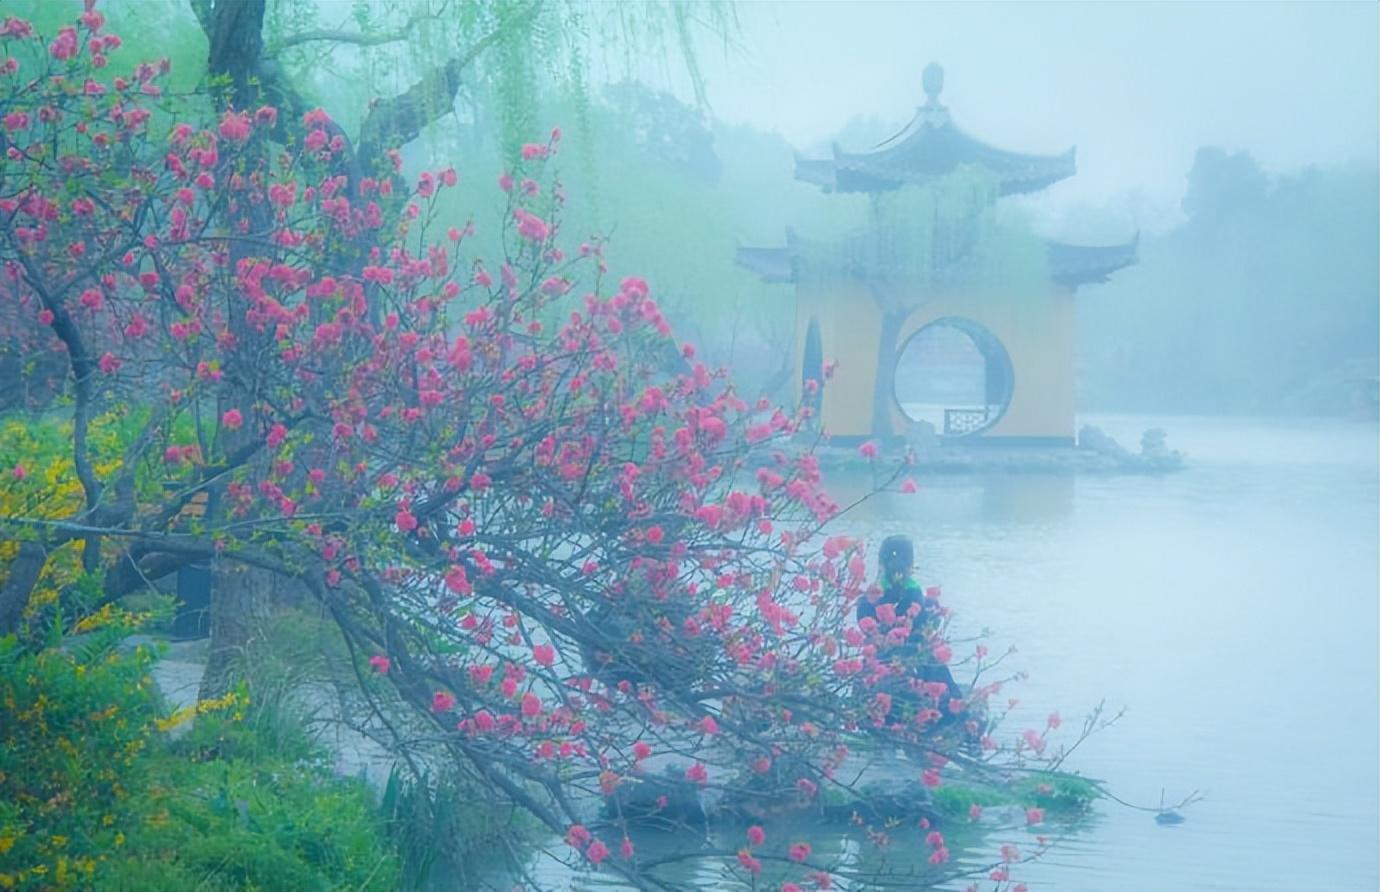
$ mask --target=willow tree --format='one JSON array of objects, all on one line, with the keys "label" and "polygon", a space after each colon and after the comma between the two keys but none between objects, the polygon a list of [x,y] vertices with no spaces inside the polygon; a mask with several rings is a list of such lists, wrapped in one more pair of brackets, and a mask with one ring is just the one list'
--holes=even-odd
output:
[{"label": "willow tree", "polygon": [[[621,53],[631,66],[642,52],[678,55],[700,89],[695,50],[698,29],[722,35],[733,27],[732,9],[723,4],[666,3],[593,5],[563,0],[485,0],[461,3],[448,0],[354,4],[340,21],[344,6],[301,0],[187,0],[207,49],[206,66],[188,112],[216,121],[225,112],[270,107],[279,112],[270,128],[258,128],[237,163],[299,146],[319,128],[332,141],[332,174],[344,177],[349,200],[361,204],[360,182],[398,176],[397,151],[452,114],[462,89],[471,103],[488,102],[488,113],[499,120],[510,156],[519,151],[518,134],[529,134],[539,90],[555,87],[582,106],[589,63],[596,50]],[[203,686],[203,696],[219,696],[233,683],[235,658],[267,612],[271,586],[264,574],[253,570],[217,580],[211,605],[212,657]],[[374,245],[346,237],[332,245],[336,261],[358,273]],[[248,411],[255,396],[240,381],[228,377],[220,383],[218,398],[224,410]],[[242,327],[235,334],[245,357],[264,349],[265,337]],[[377,200],[385,225],[397,222],[405,202]],[[322,105],[331,112],[320,128],[304,125],[308,112]],[[251,209],[250,228],[263,231],[269,223],[265,208]],[[215,171],[221,177],[234,175],[227,158]],[[215,511],[226,502],[217,490],[210,501]]]}]

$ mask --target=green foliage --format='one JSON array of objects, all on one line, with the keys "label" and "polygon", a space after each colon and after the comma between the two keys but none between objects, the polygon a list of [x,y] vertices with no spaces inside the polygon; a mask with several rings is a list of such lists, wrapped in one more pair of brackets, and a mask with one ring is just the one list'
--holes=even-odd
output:
[{"label": "green foliage", "polygon": [[74,647],[28,650],[11,637],[0,641],[0,865],[0,888],[74,888],[88,884],[110,852],[119,851],[125,829],[140,809],[133,797],[148,783],[146,750],[152,735],[157,706],[148,689],[152,654],[142,647],[127,655],[114,652],[109,631]]},{"label": "green foliage", "polygon": [[[0,643],[0,857],[0,888],[151,890],[381,890],[397,888],[399,864],[364,782],[333,777],[325,757],[304,732],[282,734],[285,717],[270,718],[241,691],[219,701],[207,701],[162,720],[150,674],[155,657],[146,646],[120,651],[116,643],[129,634],[129,623],[117,614],[83,637],[38,650],[23,649],[12,637]],[[196,717],[195,727],[178,741],[170,741],[158,732]]]},{"label": "green foliage", "polygon": [[381,799],[381,810],[387,819],[390,837],[398,847],[406,887],[421,886],[429,880],[444,877],[455,888],[477,887],[484,872],[497,869],[513,840],[536,839],[547,830],[531,816],[514,808],[476,807],[485,797],[481,790],[454,774],[416,779],[396,768],[389,777]]},{"label": "green foliage", "polygon": [[1086,811],[1103,794],[1096,783],[1077,775],[1060,772],[1041,772],[1020,778],[1005,786],[966,783],[960,778],[951,780],[932,791],[934,807],[943,815],[952,819],[966,819],[973,804],[984,808],[1004,806],[1040,807],[1050,816],[1074,817]]},{"label": "green foliage", "polygon": [[1037,806],[1054,815],[1077,815],[1087,810],[1093,801],[1102,797],[1101,791],[1096,783],[1080,776],[1059,772],[1037,774],[1024,778],[1015,785],[1013,792],[1022,803]]},{"label": "green foliage", "polygon": [[[481,0],[459,4],[449,0],[377,0],[347,4],[321,4],[313,0],[276,0],[269,4],[265,30],[269,52],[279,59],[306,96],[331,97],[331,115],[353,133],[376,98],[401,94],[449,61],[461,58],[469,63],[461,87],[461,103],[483,109],[484,124],[493,124],[504,159],[515,159],[522,144],[534,138],[540,98],[546,93],[563,97],[575,110],[568,123],[586,132],[590,67],[598,62],[608,66],[617,54],[628,74],[640,70],[645,57],[679,60],[703,105],[703,82],[696,59],[701,34],[724,39],[737,29],[731,6],[718,0],[651,0],[647,2],[594,4],[577,0]],[[348,34],[352,39],[300,41],[296,38],[309,31]],[[442,139],[447,127],[433,134]]]},{"label": "green foliage", "polygon": [[[167,756],[158,761],[157,783],[150,797],[162,807],[130,837],[130,848],[140,854],[127,860],[114,875],[125,888],[189,888],[209,876],[209,885],[200,888],[282,890],[395,889],[398,861],[384,837],[383,826],[363,780],[335,778],[330,772],[324,753],[312,746],[305,734],[285,735],[254,709],[241,722],[227,716],[201,716],[192,732],[168,748]],[[154,877],[162,877],[161,887],[143,885]]]},{"label": "green foliage", "polygon": [[[46,521],[70,520],[84,505],[85,497],[72,457],[73,424],[67,410],[55,410],[38,416],[15,412],[0,416],[0,459],[7,473],[0,475],[0,516],[41,518]],[[25,607],[23,622],[25,640],[41,640],[53,629],[69,628],[88,612],[85,607],[99,600],[100,577],[82,572],[82,545],[77,541],[50,548],[42,571]],[[122,468],[123,449],[136,437],[148,415],[147,411],[125,409],[104,413],[93,420],[88,431],[88,454],[96,480],[106,482]],[[42,540],[47,532],[42,526],[16,527],[0,545],[0,586],[8,579],[10,565],[19,552],[20,540]],[[13,468],[22,468],[25,476],[16,478]]]}]

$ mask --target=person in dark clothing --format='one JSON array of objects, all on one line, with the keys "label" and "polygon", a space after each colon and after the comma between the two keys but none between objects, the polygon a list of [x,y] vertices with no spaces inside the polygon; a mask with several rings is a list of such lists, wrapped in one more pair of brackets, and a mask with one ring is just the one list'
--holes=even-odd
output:
[{"label": "person in dark clothing", "polygon": [[911,616],[911,627],[904,646],[907,651],[899,655],[912,666],[916,676],[926,682],[941,682],[947,687],[947,697],[938,706],[946,720],[950,717],[946,700],[963,700],[964,693],[947,666],[933,658],[928,651],[930,637],[942,622],[942,616],[914,577],[914,549],[910,538],[905,536],[890,536],[883,541],[879,554],[882,594],[875,602],[865,596],[857,605],[857,621],[861,624],[866,619],[878,620],[878,608],[888,604],[894,609],[896,617]]},{"label": "person in dark clothing", "polygon": [[911,540],[905,536],[891,536],[883,541],[879,555],[882,595],[875,603],[866,597],[858,601],[857,620],[860,624],[866,618],[877,619],[877,607],[885,604],[893,606],[898,617],[907,615],[914,609],[908,643],[914,645],[923,644],[926,633],[938,625],[939,615],[926,604],[923,590],[913,575],[914,554]]}]

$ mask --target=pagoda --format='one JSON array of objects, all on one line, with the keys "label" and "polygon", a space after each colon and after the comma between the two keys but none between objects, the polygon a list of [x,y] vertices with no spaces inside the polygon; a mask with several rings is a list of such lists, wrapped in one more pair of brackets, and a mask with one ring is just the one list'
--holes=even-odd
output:
[{"label": "pagoda", "polygon": [[[1137,261],[1137,240],[1103,247],[1032,240],[1039,263],[1035,294],[1015,292],[985,270],[994,260],[978,250],[978,238],[961,226],[910,240],[907,230],[881,229],[875,214],[872,227],[847,239],[813,243],[788,230],[784,247],[739,247],[736,260],[766,281],[796,286],[795,396],[815,410],[816,423],[839,445],[904,437],[920,419],[932,422],[945,443],[1066,446],[1075,443],[1075,294],[1080,285],[1106,281],[1110,274]],[[906,129],[871,152],[849,153],[834,145],[831,159],[796,159],[795,177],[831,193],[865,193],[876,207],[913,187],[928,188],[966,174],[985,185],[974,218],[1003,196],[1037,192],[1076,173],[1075,149],[1056,155],[1019,154],[990,146],[959,129],[941,101],[943,69],[932,62],[922,73],[926,100]]]}]

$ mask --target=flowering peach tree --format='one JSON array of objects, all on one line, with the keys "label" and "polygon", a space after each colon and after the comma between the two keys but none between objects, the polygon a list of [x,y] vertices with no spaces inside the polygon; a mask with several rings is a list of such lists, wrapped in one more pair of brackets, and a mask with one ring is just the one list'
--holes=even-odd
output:
[{"label": "flowering peach tree", "polygon": [[[560,136],[524,147],[522,164],[495,186],[507,195],[500,257],[471,256],[471,228],[440,230],[432,221],[459,174],[449,167],[403,181],[399,164],[365,174],[340,163],[351,147],[322,109],[292,116],[269,105],[215,109],[163,105],[157,63],[117,75],[106,63],[120,44],[94,10],[56,35],[40,36],[14,17],[0,25],[0,317],[28,369],[50,373],[73,425],[70,466],[82,496],[66,516],[6,514],[0,535],[42,552],[76,543],[110,601],[194,561],[253,568],[302,586],[341,627],[379,724],[402,759],[444,761],[497,799],[520,807],[566,841],[572,862],[619,873],[638,887],[661,887],[673,860],[710,859],[753,886],[768,864],[788,889],[867,881],[859,870],[752,826],[741,845],[705,845],[680,858],[640,858],[630,829],[641,820],[681,821],[662,796],[640,801],[629,793],[647,785],[720,795],[759,814],[843,803],[882,845],[887,828],[870,824],[850,761],[860,752],[902,750],[922,787],[938,790],[953,772],[988,778],[1058,758],[1043,727],[1008,745],[994,740],[987,653],[945,640],[943,623],[928,631],[920,654],[972,678],[962,694],[919,677],[897,656],[918,617],[881,609],[861,626],[852,622],[859,599],[873,596],[861,542],[828,533],[840,509],[826,494],[814,455],[796,446],[804,415],[739,397],[727,375],[698,363],[693,346],[676,342],[648,281],[607,279],[599,240],[565,241],[560,230],[561,189],[544,174]],[[88,445],[93,414],[113,411],[138,420],[117,461],[94,468]],[[952,878],[944,827],[936,823],[922,842],[934,883]],[[978,869],[985,888],[1013,889],[1006,864],[1026,857],[1009,847]],[[11,489],[40,485],[35,468],[1,467]],[[1,577],[7,604],[27,599],[23,573]],[[382,690],[411,710],[403,719],[378,699]]]}]

